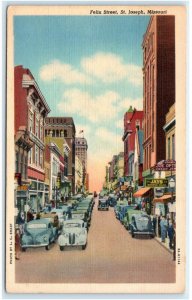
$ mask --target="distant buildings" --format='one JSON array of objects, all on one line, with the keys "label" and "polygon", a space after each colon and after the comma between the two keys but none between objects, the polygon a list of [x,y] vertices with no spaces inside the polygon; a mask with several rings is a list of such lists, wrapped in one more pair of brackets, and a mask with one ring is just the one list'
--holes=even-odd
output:
[{"label": "distant buildings", "polygon": [[68,177],[66,182],[69,180],[71,184],[71,188],[70,189],[72,193],[75,193],[75,136],[76,132],[74,123],[73,118],[69,117],[47,117],[45,120],[45,136],[47,141],[48,139],[57,144],[57,145],[60,149],[60,151],[64,152],[64,160],[67,164],[67,175],[65,169],[65,174]]},{"label": "distant buildings", "polygon": [[83,137],[76,137],[75,140],[75,153],[77,157],[78,157],[82,164],[83,171],[82,178],[82,183],[81,181],[82,186],[84,186],[86,185],[87,171],[87,151],[88,147],[87,140]]},{"label": "distant buildings", "polygon": [[124,176],[129,177],[128,181],[132,181],[133,175],[134,154],[135,148],[135,139],[136,127],[140,128],[138,129],[143,129],[143,111],[137,111],[135,107],[134,110],[131,105],[128,110],[124,115],[124,134],[122,138],[122,139],[124,143]]}]

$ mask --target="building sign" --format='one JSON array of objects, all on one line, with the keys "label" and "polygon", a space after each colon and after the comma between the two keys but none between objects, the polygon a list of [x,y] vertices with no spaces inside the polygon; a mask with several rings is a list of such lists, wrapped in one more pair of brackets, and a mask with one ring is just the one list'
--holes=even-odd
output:
[{"label": "building sign", "polygon": [[155,171],[175,171],[176,169],[176,161],[174,160],[162,160],[162,161],[156,164],[154,168]]},{"label": "building sign", "polygon": [[154,188],[157,187],[168,187],[168,179],[160,179],[148,178],[146,179],[145,180],[145,186],[148,187]]},{"label": "building sign", "polygon": [[22,185],[17,187],[17,191],[27,191],[28,190],[28,186],[26,185]]}]

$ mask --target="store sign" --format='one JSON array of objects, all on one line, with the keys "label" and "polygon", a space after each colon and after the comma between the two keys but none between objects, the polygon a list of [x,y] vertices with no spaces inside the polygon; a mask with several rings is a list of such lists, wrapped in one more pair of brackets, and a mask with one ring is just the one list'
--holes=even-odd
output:
[{"label": "store sign", "polygon": [[28,186],[26,185],[22,185],[17,187],[17,191],[27,191],[28,190]]},{"label": "store sign", "polygon": [[176,169],[176,161],[174,160],[164,160],[160,162],[155,165],[154,170],[157,171],[175,171]]},{"label": "store sign", "polygon": [[154,188],[157,187],[168,187],[168,179],[160,179],[148,178],[146,179],[145,180],[145,186],[148,187]]}]

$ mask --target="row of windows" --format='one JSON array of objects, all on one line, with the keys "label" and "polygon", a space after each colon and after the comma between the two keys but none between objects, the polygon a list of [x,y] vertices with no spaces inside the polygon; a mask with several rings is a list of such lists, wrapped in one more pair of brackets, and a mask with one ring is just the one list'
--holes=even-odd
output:
[{"label": "row of windows", "polygon": [[29,112],[29,119],[28,123],[29,131],[36,135],[40,140],[43,140],[43,121],[41,120],[37,120],[39,119],[34,116],[36,115],[31,112]]},{"label": "row of windows", "polygon": [[34,164],[38,167],[41,167],[43,170],[44,165],[43,158],[43,150],[42,150],[36,145],[32,148],[31,149],[28,154],[28,160],[29,164]]},{"label": "row of windows", "polygon": [[67,130],[62,131],[64,130],[60,130],[56,129],[58,130],[45,130],[45,136],[47,136],[51,135],[53,137],[63,137],[63,133],[64,135],[64,137],[68,137],[68,133]]}]

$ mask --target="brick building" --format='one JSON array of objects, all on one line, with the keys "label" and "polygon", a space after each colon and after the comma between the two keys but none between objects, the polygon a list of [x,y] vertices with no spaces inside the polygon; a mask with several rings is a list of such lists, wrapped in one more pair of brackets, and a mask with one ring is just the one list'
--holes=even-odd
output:
[{"label": "brick building", "polygon": [[122,138],[122,139],[124,143],[124,175],[125,177],[129,177],[129,181],[131,181],[133,177],[134,154],[135,148],[135,141],[136,127],[142,130],[143,128],[143,111],[137,111],[135,107],[134,110],[131,105],[128,110],[124,115],[124,134]]},{"label": "brick building", "polygon": [[75,135],[76,131],[74,123],[73,118],[69,117],[47,117],[45,120],[45,136],[46,138],[51,137],[51,141],[57,144],[57,145],[60,149],[60,143],[63,148],[65,149],[65,144],[67,149],[64,154],[68,153],[68,157],[64,156],[64,165],[67,164],[68,166],[67,171],[67,175],[65,169],[65,177],[66,175],[71,184],[71,189],[72,193],[75,193]]},{"label": "brick building", "polygon": [[[45,99],[40,90],[38,85],[29,69],[26,69],[21,66],[16,66],[14,70],[14,104],[15,118],[14,122],[15,126],[15,133],[18,133],[21,129],[26,132],[26,136],[28,136],[28,140],[34,145],[30,149],[27,156],[25,156],[25,170],[27,167],[27,174],[25,175],[28,180],[29,185],[28,192],[30,206],[36,210],[38,209],[38,203],[42,205],[44,204],[45,190],[44,182],[45,178],[44,163],[44,151],[45,147],[44,142],[44,122],[45,118],[50,111],[50,109]],[[17,151],[16,153],[16,164],[17,162]]]},{"label": "brick building", "polygon": [[155,164],[166,158],[166,147],[165,134],[163,129],[166,119],[166,114],[168,113],[169,109],[175,102],[175,20],[174,16],[154,16],[151,17],[145,34],[143,40],[143,73],[144,91],[143,95],[144,119],[144,138],[143,142],[144,154],[143,177],[151,176],[151,170]]}]

